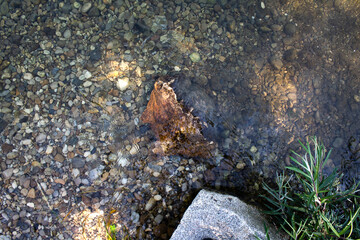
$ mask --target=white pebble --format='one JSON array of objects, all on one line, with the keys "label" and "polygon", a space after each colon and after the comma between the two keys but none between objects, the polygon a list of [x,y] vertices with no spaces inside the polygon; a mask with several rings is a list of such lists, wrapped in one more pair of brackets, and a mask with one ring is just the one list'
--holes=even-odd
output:
[{"label": "white pebble", "polygon": [[86,81],[83,85],[84,87],[88,87],[92,85],[92,82],[90,81]]},{"label": "white pebble", "polygon": [[84,72],[84,76],[87,80],[88,79],[92,77],[92,75],[89,71],[85,70]]},{"label": "white pebble", "polygon": [[155,195],[154,198],[156,201],[160,201],[162,199],[161,195]]},{"label": "white pebble", "polygon": [[31,143],[31,139],[24,139],[26,140],[22,140],[22,144],[25,145],[30,145]]},{"label": "white pebble", "polygon": [[123,79],[118,79],[118,80],[116,85],[119,90],[124,91],[126,88],[127,90],[127,88],[129,84],[129,79],[127,78],[121,78]]},{"label": "white pebble", "polygon": [[28,207],[33,208],[35,207],[34,203],[30,202],[26,204]]},{"label": "white pebble", "polygon": [[46,154],[51,154],[53,150],[53,147],[49,145],[48,145],[46,150]]},{"label": "white pebble", "polygon": [[80,171],[78,169],[74,169],[73,168],[72,173],[73,178],[76,178],[80,175]]}]

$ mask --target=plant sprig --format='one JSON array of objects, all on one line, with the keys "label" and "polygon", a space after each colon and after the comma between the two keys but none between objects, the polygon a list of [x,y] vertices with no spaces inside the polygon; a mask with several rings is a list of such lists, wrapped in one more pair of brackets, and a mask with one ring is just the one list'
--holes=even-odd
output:
[{"label": "plant sprig", "polygon": [[[360,210],[360,206],[357,200],[360,197],[357,195],[359,183],[355,184],[347,190],[341,191],[337,188],[342,176],[334,169],[329,175],[325,175],[323,170],[331,154],[331,149],[328,153],[322,143],[318,141],[316,137],[312,137],[310,142],[303,143],[299,141],[301,146],[305,151],[304,156],[293,151],[294,157],[290,156],[294,165],[285,167],[294,173],[296,177],[293,181],[293,175],[287,177],[284,172],[277,175],[276,182],[277,188],[273,189],[264,183],[263,187],[267,192],[269,196],[262,196],[269,202],[266,206],[269,210],[264,213],[272,215],[276,218],[286,233],[293,239],[356,239],[360,238],[360,222],[359,218]],[[301,187],[294,189],[294,183]]]}]

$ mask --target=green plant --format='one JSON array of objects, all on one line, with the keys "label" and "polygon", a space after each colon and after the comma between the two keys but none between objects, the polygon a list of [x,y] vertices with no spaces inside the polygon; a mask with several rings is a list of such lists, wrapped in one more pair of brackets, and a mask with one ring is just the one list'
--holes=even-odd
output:
[{"label": "green plant", "polygon": [[323,144],[318,142],[315,136],[311,140],[313,147],[313,151],[309,141],[305,145],[300,141],[301,147],[307,152],[303,156],[293,151],[295,157],[291,157],[293,165],[286,168],[295,173],[295,180],[294,175],[286,176],[284,172],[277,175],[276,182],[277,188],[273,189],[264,183],[263,187],[267,192],[269,196],[263,196],[267,201],[266,207],[270,210],[265,212],[275,217],[284,231],[293,239],[353,239],[360,238],[360,223],[359,218],[360,206],[357,200],[359,196],[357,195],[359,183],[355,184],[347,190],[343,191],[339,190],[339,186],[341,175],[334,169],[331,174],[325,175],[323,172],[324,167],[329,158],[331,151],[327,153]]}]

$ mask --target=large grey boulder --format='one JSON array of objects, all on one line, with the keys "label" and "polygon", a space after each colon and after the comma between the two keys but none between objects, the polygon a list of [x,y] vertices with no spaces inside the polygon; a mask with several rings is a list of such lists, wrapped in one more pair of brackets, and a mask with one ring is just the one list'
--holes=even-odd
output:
[{"label": "large grey boulder", "polygon": [[216,193],[205,190],[201,190],[186,211],[179,225],[173,234],[170,240],[203,240],[207,239],[218,240],[255,240],[257,235],[261,239],[266,239],[264,227],[264,222],[269,229],[270,237],[271,240],[282,240],[287,238],[277,233],[257,209],[248,205],[237,198],[233,196]]}]

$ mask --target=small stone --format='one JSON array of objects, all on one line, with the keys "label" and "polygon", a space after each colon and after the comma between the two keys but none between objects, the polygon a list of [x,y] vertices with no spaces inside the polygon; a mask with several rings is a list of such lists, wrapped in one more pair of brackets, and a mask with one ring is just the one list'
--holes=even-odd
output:
[{"label": "small stone", "polygon": [[30,140],[32,139],[24,139],[26,140],[22,140],[22,144],[25,145],[30,145],[32,141]]},{"label": "small stone", "polygon": [[85,87],[89,87],[93,84],[92,83],[91,81],[88,81],[84,82],[83,86]]},{"label": "small stone", "polygon": [[270,63],[275,69],[280,70],[282,68],[283,64],[280,58],[276,57],[277,56],[272,56],[270,59]]},{"label": "small stone", "polygon": [[86,70],[84,73],[85,80],[86,79],[88,79],[92,77],[92,76],[91,72],[90,72]]},{"label": "small stone", "polygon": [[163,215],[159,214],[154,218],[154,222],[158,225],[162,222],[163,218]]},{"label": "small stone", "polygon": [[127,89],[129,85],[129,78],[121,78],[120,80],[119,78],[116,85],[119,90],[123,91]]},{"label": "small stone", "polygon": [[336,148],[340,148],[343,144],[344,140],[343,139],[338,137],[338,138],[335,139],[333,143],[333,147]]},{"label": "small stone", "polygon": [[76,157],[72,159],[72,162],[73,168],[83,168],[85,165],[85,159],[78,157]]},{"label": "small stone", "polygon": [[33,75],[30,73],[25,73],[23,77],[25,81],[26,80],[30,80],[33,79]]},{"label": "small stone", "polygon": [[38,143],[42,143],[45,142],[47,135],[43,133],[40,133],[36,138],[36,142]]},{"label": "small stone", "polygon": [[62,163],[65,159],[64,156],[58,153],[59,154],[56,154],[54,158],[56,162],[57,161]]},{"label": "small stone", "polygon": [[154,197],[155,201],[160,201],[162,199],[161,195],[155,195]]},{"label": "small stone", "polygon": [[63,179],[55,179],[54,182],[57,183],[62,184],[60,185],[65,185],[65,180]]},{"label": "small stone", "polygon": [[53,147],[50,145],[48,145],[45,152],[47,154],[51,154],[53,150]]},{"label": "small stone", "polygon": [[236,168],[241,170],[242,168],[243,170],[246,165],[244,162],[239,162],[238,164],[237,162]]},{"label": "small stone", "polygon": [[189,57],[190,57],[191,61],[195,63],[199,62],[201,59],[200,54],[196,52],[192,53],[191,53]]},{"label": "small stone", "polygon": [[97,179],[101,174],[101,173],[100,169],[96,168],[94,169],[92,169],[89,173],[89,175],[88,175],[91,181],[93,181]]},{"label": "small stone", "polygon": [[133,36],[132,32],[126,32],[124,35],[124,39],[128,41],[131,41],[133,37]]},{"label": "small stone", "polygon": [[30,164],[34,167],[41,167],[41,163],[37,161],[34,161]]},{"label": "small stone", "polygon": [[10,144],[4,143],[1,147],[3,153],[6,154],[10,153],[14,148],[14,146]]},{"label": "small stone", "polygon": [[35,190],[36,189],[32,188],[28,191],[27,197],[34,199],[36,196]]},{"label": "small stone", "polygon": [[11,169],[6,169],[6,170],[2,172],[2,175],[4,179],[8,179],[12,176],[13,172],[13,168],[9,168]]},{"label": "small stone", "polygon": [[133,223],[137,223],[139,221],[140,217],[140,216],[137,212],[133,211],[131,214],[131,217],[130,218]]},{"label": "small stone", "polygon": [[73,5],[75,9],[76,7],[76,9],[80,8],[81,4],[78,2],[74,2]]},{"label": "small stone", "polygon": [[292,36],[295,34],[296,30],[296,25],[293,23],[287,23],[284,27],[284,31],[287,35]]},{"label": "small stone", "polygon": [[71,36],[71,31],[72,30],[68,29],[64,31],[63,36],[64,38],[69,39]]},{"label": "small stone", "polygon": [[360,96],[356,95],[354,95],[354,99],[356,102],[360,102]]},{"label": "small stone", "polygon": [[24,188],[23,189],[22,188],[20,192],[23,196],[27,196],[28,192],[28,189]]},{"label": "small stone", "polygon": [[257,148],[254,146],[253,145],[250,149],[250,152],[254,153],[257,152]]},{"label": "small stone", "polygon": [[33,208],[35,207],[34,203],[30,202],[26,204],[28,207]]},{"label": "small stone", "polygon": [[72,175],[75,179],[76,178],[80,175],[80,171],[78,169],[74,168],[72,171]]},{"label": "small stone", "polygon": [[297,97],[296,93],[288,93],[287,95],[288,99],[292,101],[296,101]]},{"label": "small stone", "polygon": [[156,201],[154,198],[150,198],[146,204],[145,206],[145,210],[147,211],[151,210],[154,206]]},{"label": "small stone", "polygon": [[81,12],[84,13],[88,12],[91,7],[92,7],[92,3],[90,2],[88,2],[84,4],[81,9]]}]

